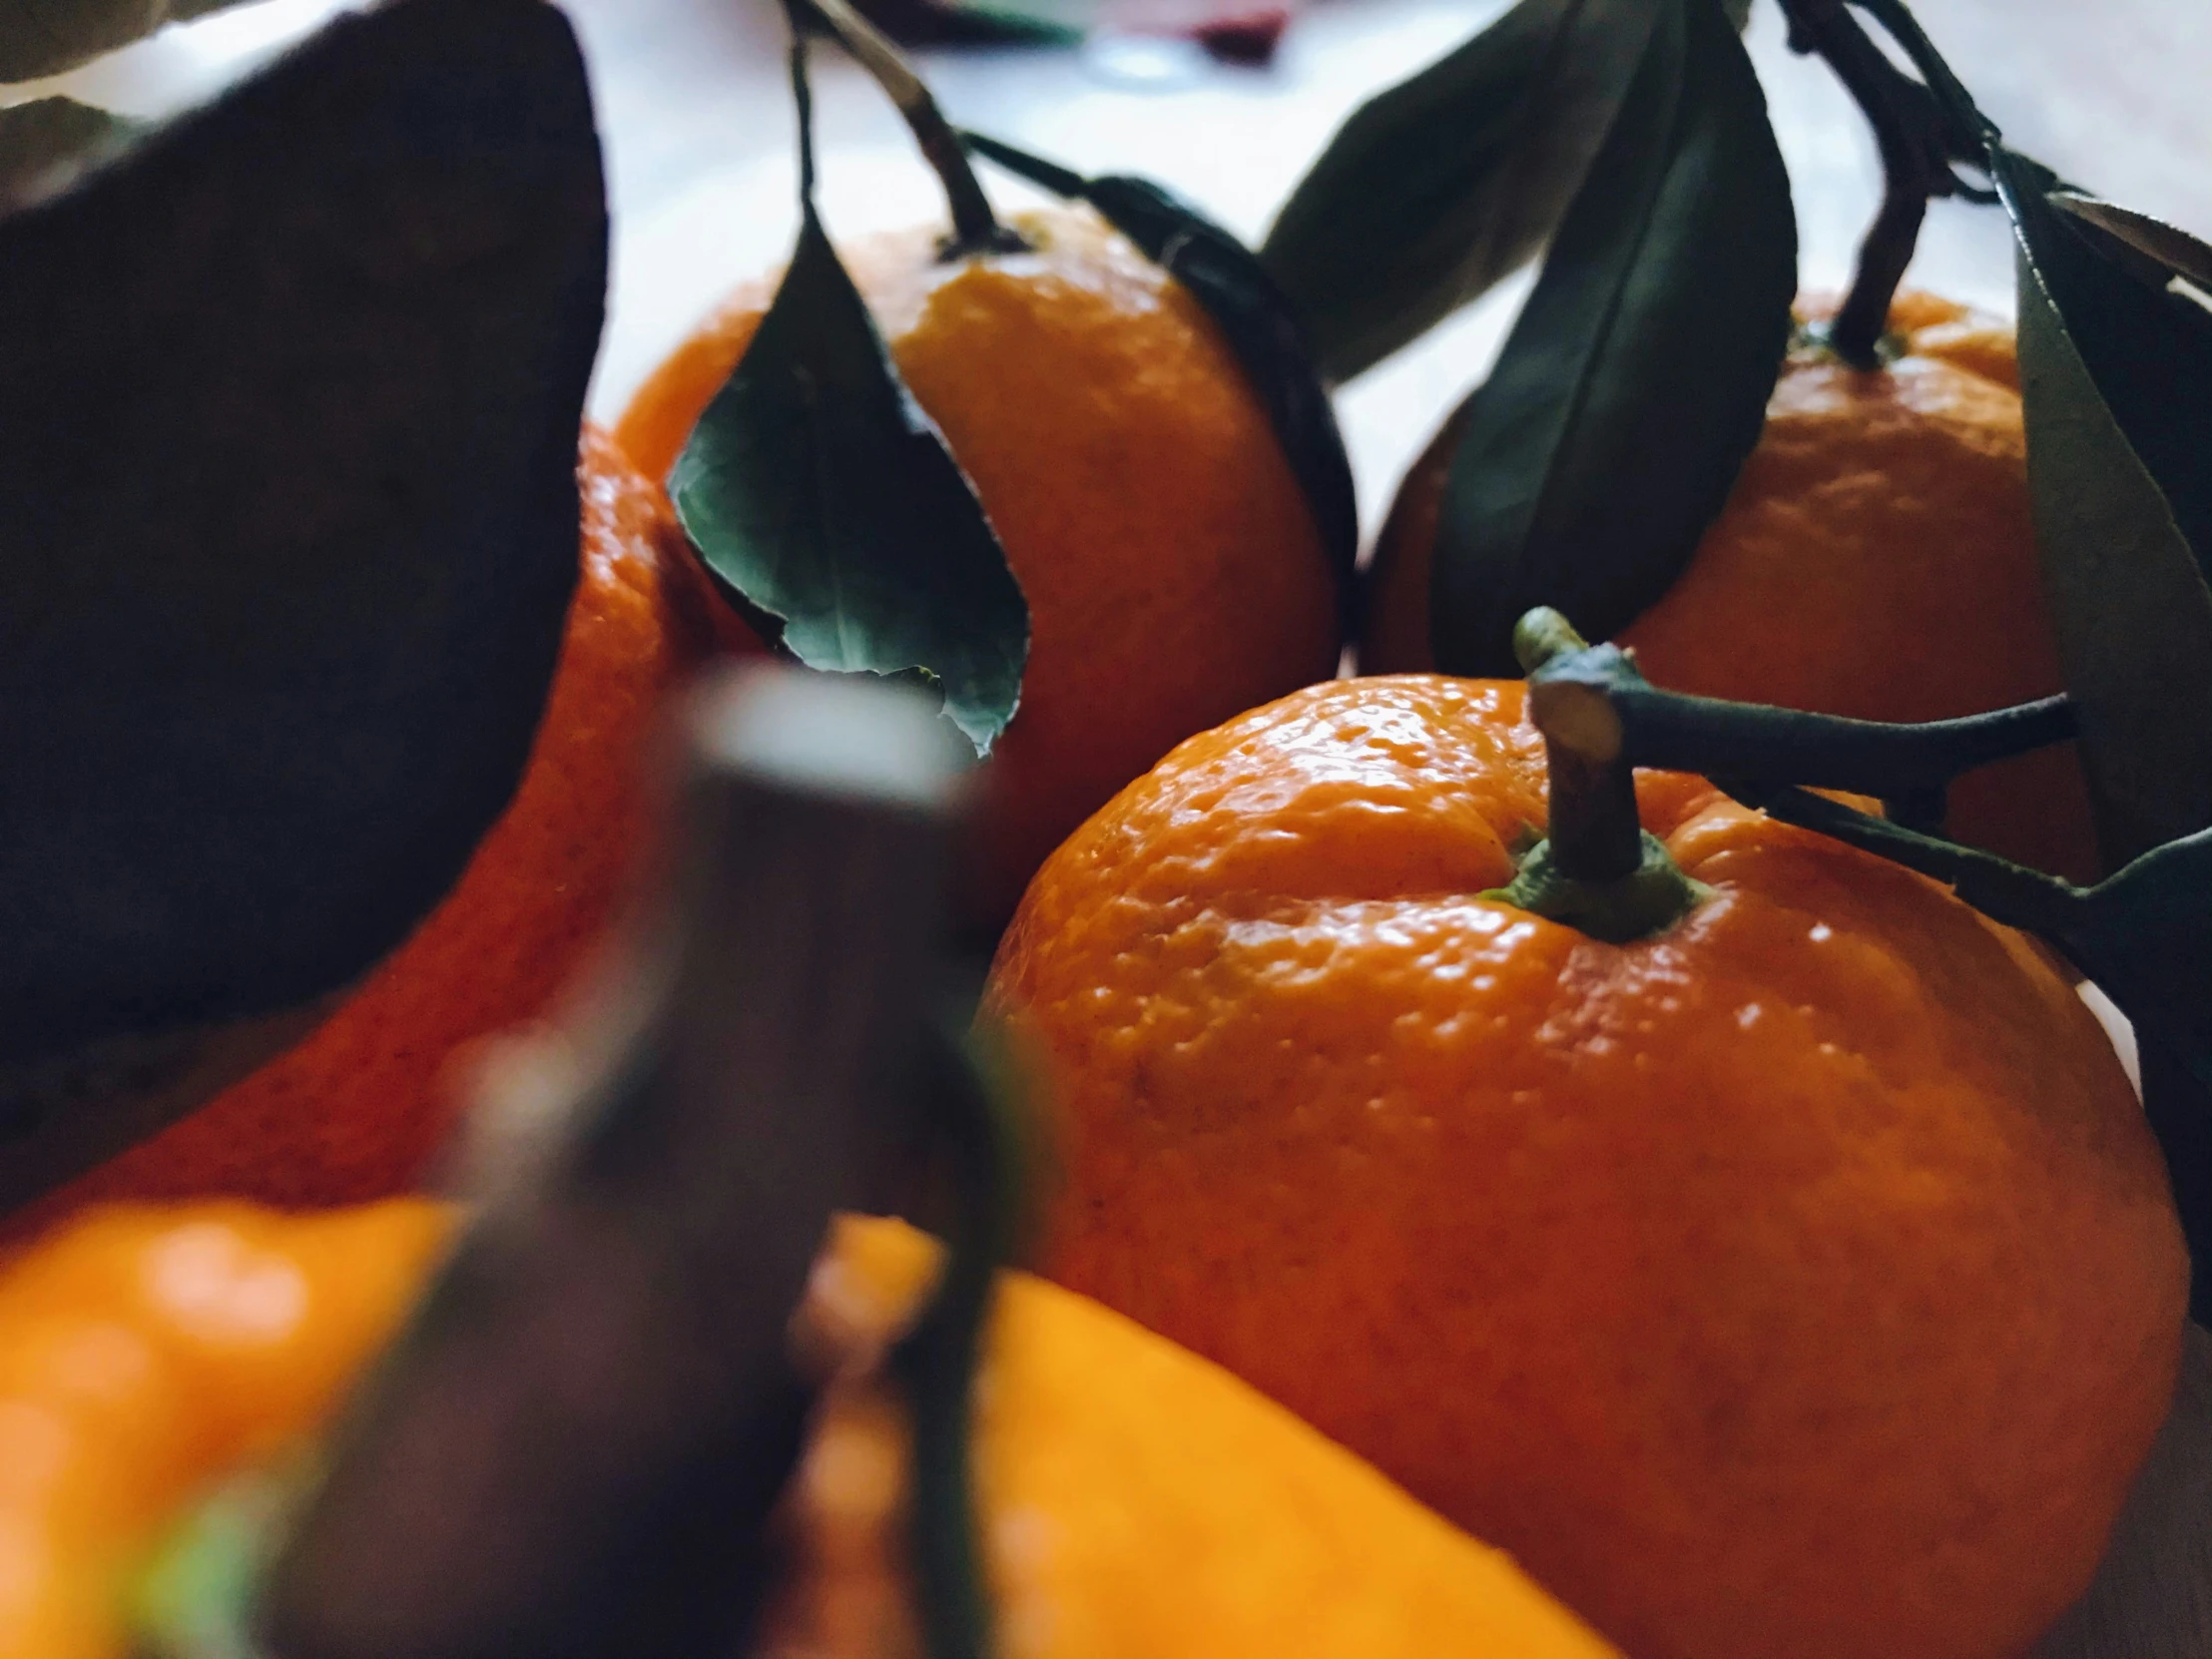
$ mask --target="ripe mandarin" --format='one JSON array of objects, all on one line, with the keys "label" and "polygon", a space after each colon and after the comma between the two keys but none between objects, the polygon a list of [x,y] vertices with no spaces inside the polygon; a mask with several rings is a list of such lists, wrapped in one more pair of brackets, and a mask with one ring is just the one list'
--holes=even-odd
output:
[{"label": "ripe mandarin", "polygon": [[120,1659],[129,1650],[124,1597],[132,1573],[181,1507],[247,1463],[283,1452],[323,1421],[362,1366],[390,1337],[451,1232],[451,1210],[415,1198],[296,1218],[233,1202],[97,1208],[40,1239],[0,1269],[0,1655],[8,1659]]},{"label": "ripe mandarin", "polygon": [[[962,881],[965,920],[995,930],[1043,856],[1105,800],[1184,738],[1249,707],[1334,673],[1340,650],[1333,584],[1311,513],[1261,404],[1209,317],[1177,282],[1087,209],[1052,209],[1013,220],[1031,250],[938,261],[935,233],[919,230],[855,244],[845,259],[905,379],[975,486],[1029,603],[1033,636],[1019,710],[984,771]],[[742,286],[640,387],[616,434],[643,471],[665,479],[701,412],[741,358],[774,293],[769,281]]]},{"label": "ripe mandarin", "polygon": [[[1455,1530],[1360,1461],[1224,1372],[1095,1304],[1021,1273],[1001,1276],[977,1383],[976,1464],[997,1651],[1012,1659],[1601,1659],[1614,1651],[1527,1579],[1506,1556]],[[897,1522],[905,1496],[906,1431],[895,1391],[873,1380],[840,1383],[824,1413],[793,1493],[804,1561],[768,1650],[851,1659],[918,1652]],[[818,1266],[805,1317],[849,1352],[879,1345],[908,1321],[939,1260],[931,1242],[895,1221],[845,1219]]]},{"label": "ripe mandarin", "polygon": [[[1863,373],[1809,344],[1792,347],[1770,402],[1766,426],[1723,511],[1670,591],[1619,635],[1656,684],[1685,692],[1893,722],[1951,718],[2031,700],[2062,688],[2042,593],[2030,517],[2015,345],[2009,324],[1930,294],[1900,295],[1890,318],[1901,353],[1883,369]],[[2077,880],[2098,871],[2084,781],[2071,744],[1969,773],[1951,790],[1949,828],[1959,838]],[[1361,667],[1376,674],[1430,669],[1429,565],[1457,422],[1451,421],[1409,471],[1378,543]],[[1801,306],[1804,313],[1826,315],[1832,301]]]},{"label": "ripe mandarin", "polygon": [[1644,824],[1713,894],[1660,935],[1616,946],[1488,898],[1547,816],[1544,759],[1518,684],[1408,675],[1319,685],[1188,742],[1087,824],[1041,869],[999,950],[986,1001],[1043,1055],[1064,1124],[1045,1270],[1246,1378],[1528,1569],[1638,1659],[1995,1659],[2018,1652],[2085,1584],[2172,1387],[2189,1274],[2159,1152],[2102,1030],[2034,948],[1915,873],[1744,810],[1688,776],[1640,775]]}]

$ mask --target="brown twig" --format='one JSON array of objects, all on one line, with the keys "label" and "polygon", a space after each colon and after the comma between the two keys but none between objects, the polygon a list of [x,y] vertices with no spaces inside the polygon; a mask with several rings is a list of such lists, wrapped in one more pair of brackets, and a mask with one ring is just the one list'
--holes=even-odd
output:
[{"label": "brown twig", "polygon": [[1633,771],[1623,752],[1623,727],[1608,698],[1588,685],[1540,678],[1541,668],[1558,658],[1590,649],[1561,614],[1545,608],[1529,612],[1515,628],[1514,649],[1524,671],[1530,675],[1530,716],[1545,738],[1549,785],[1548,836],[1553,867],[1562,875],[1586,881],[1612,881],[1635,873],[1644,859],[1642,832],[1633,786]]},{"label": "brown twig", "polygon": [[1890,306],[1914,253],[1929,201],[1937,197],[1986,195],[1957,178],[1952,164],[1981,162],[1979,133],[1965,132],[1934,92],[1895,65],[1853,16],[1846,0],[1780,0],[1789,23],[1791,49],[1824,58],[1854,98],[1873,129],[1885,172],[1885,198],[1862,246],[1854,281],[1843,305],[1826,330],[1826,343],[1846,362],[1863,369],[1879,366]]},{"label": "brown twig", "polygon": [[1019,235],[998,221],[954,130],[937,105],[931,92],[892,42],[845,0],[789,0],[794,29],[802,28],[809,17],[819,20],[873,79],[897,109],[946,194],[954,232],[942,252],[947,259],[971,253],[1019,250],[1027,246]]}]

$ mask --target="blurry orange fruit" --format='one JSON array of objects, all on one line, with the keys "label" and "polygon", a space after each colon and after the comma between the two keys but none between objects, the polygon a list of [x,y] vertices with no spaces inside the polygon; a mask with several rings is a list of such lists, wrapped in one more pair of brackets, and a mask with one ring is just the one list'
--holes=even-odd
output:
[{"label": "blurry orange fruit", "polygon": [[[1455,1530],[1361,1462],[1231,1376],[1089,1301],[1019,1273],[1001,1275],[977,1383],[976,1470],[996,1651],[1007,1659],[1599,1659],[1614,1652],[1495,1551]],[[896,1387],[865,1374],[833,1389],[793,1490],[801,1563],[762,1651],[821,1659],[884,1659],[919,1654],[903,1548],[908,1436]],[[879,1346],[908,1322],[939,1261],[934,1245],[899,1222],[846,1219],[819,1265],[803,1322],[849,1353]]]},{"label": "blurry orange fruit", "polygon": [[188,1502],[253,1461],[284,1452],[323,1420],[367,1359],[390,1337],[451,1231],[450,1210],[421,1200],[401,1199],[331,1214],[289,1218],[238,1203],[96,1209],[41,1240],[0,1269],[0,1659],[119,1659],[128,1649],[125,1587],[148,1549]]},{"label": "blurry orange fruit", "polygon": [[588,429],[583,438],[581,571],[544,717],[516,796],[476,849],[455,889],[305,1040],[230,1087],[197,1111],[9,1221],[18,1236],[65,1210],[96,1199],[231,1196],[289,1206],[328,1205],[383,1196],[409,1187],[444,1137],[461,1103],[441,1071],[464,1044],[546,1013],[563,985],[605,931],[649,839],[651,825],[641,753],[678,678],[706,652],[703,589],[662,492],[629,465],[606,433]]},{"label": "blurry orange fruit", "polygon": [[[1899,295],[1890,320],[1902,354],[1876,372],[1855,371],[1824,350],[1801,343],[1791,349],[1769,406],[1766,426],[1724,510],[1671,590],[1618,636],[1656,684],[1687,692],[1893,722],[1951,718],[2027,701],[2062,689],[2041,589],[2029,505],[2015,344],[2010,324],[1922,292]],[[1950,833],[2075,880],[2098,871],[2084,781],[2071,744],[1974,772],[1950,791]],[[1429,574],[1438,517],[1458,426],[1453,419],[1411,468],[1378,543],[1361,668],[1375,674],[1430,669]],[[1800,306],[1806,314],[1827,315],[1828,302]]]},{"label": "blurry orange fruit", "polygon": [[[967,922],[995,930],[1041,859],[1093,810],[1182,739],[1249,707],[1336,672],[1339,644],[1333,584],[1309,507],[1262,406],[1209,317],[1179,284],[1088,210],[1053,209],[1016,219],[1031,251],[939,260],[929,230],[874,238],[845,250],[846,261],[909,386],[974,484],[1030,605],[1033,640],[1019,710],[982,776],[979,809],[962,878]],[[773,296],[772,281],[741,286],[642,386],[618,427],[618,439],[647,474],[665,479],[698,417],[742,356]]]},{"label": "blurry orange fruit", "polygon": [[1512,849],[1547,821],[1543,752],[1516,683],[1405,676],[1319,685],[1186,743],[1073,835],[1042,868],[1001,945],[986,999],[1044,1055],[1064,1123],[1045,1270],[1248,1379],[1469,1530],[1500,1545],[1637,1659],[1997,1659],[2018,1653],[2087,1583],[2128,1482],[2168,1408],[2189,1274],[2160,1154],[2102,1029],[2033,947],[1913,872],[1746,811],[1683,775],[1640,776],[1644,823],[1713,895],[1661,935],[1617,946],[1481,895],[1513,876]]}]

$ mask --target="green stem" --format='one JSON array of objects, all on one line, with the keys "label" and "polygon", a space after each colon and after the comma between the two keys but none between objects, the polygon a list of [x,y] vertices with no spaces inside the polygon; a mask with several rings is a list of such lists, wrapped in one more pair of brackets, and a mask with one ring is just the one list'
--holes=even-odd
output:
[{"label": "green stem", "polygon": [[1552,863],[1560,874],[1587,881],[1615,880],[1635,872],[1642,862],[1642,833],[1630,766],[1623,757],[1623,727],[1608,697],[1582,681],[1544,676],[1545,668],[1591,649],[1559,612],[1544,608],[1528,612],[1516,627],[1513,643],[1517,657],[1529,678],[1530,715],[1545,738],[1549,786],[1548,832]]},{"label": "green stem", "polygon": [[806,12],[818,18],[873,79],[897,109],[946,194],[954,232],[941,253],[948,260],[975,253],[1019,251],[1027,246],[1020,236],[998,221],[961,146],[959,136],[946,120],[927,87],[893,43],[844,0],[789,0],[795,29],[803,28]]},{"label": "green stem", "polygon": [[1514,633],[1515,652],[1528,675],[1530,716],[1545,739],[1549,785],[1548,835],[1522,856],[1510,885],[1485,894],[1616,944],[1651,936],[1677,922],[1709,894],[1709,889],[1682,873],[1663,844],[1640,825],[1622,724],[1601,679],[1575,669],[1623,655],[1614,646],[1589,647],[1558,612],[1541,607],[1524,615]]}]

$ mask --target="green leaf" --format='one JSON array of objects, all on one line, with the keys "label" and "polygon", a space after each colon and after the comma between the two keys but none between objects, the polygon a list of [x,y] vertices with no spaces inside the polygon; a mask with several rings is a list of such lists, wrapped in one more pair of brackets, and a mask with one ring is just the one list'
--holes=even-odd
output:
[{"label": "green leaf", "polygon": [[1492,373],[1465,404],[1440,511],[1432,577],[1431,629],[1437,663],[1449,673],[1515,676],[1511,632],[1520,615],[1539,603],[1565,610],[1594,639],[1615,633],[1667,590],[1724,504],[1745,456],[1756,443],[1787,341],[1796,279],[1796,237],[1788,183],[1751,63],[1714,0],[1664,0],[1621,113],[1561,225],[1535,288]]},{"label": "green leaf", "polygon": [[1261,249],[1261,260],[1304,321],[1318,364],[1334,381],[1348,379],[1404,345],[1535,256],[1579,187],[1617,118],[1659,20],[1674,0],[1520,0],[1495,23],[1436,63],[1368,102],[1346,122],[1283,206]]},{"label": "green leaf", "polygon": [[31,80],[57,74],[130,43],[173,21],[181,22],[237,4],[241,0],[10,0],[0,11],[0,83]]},{"label": "green leaf", "polygon": [[53,97],[0,109],[0,211],[11,210],[64,187],[77,177],[121,152],[144,129],[141,123],[62,97]]},{"label": "green leaf", "polygon": [[2151,216],[2074,192],[2053,192],[2048,200],[2076,220],[2104,233],[2103,250],[2124,265],[2130,253],[2141,258],[2131,266],[2138,278],[2163,288],[2177,278],[2212,293],[2212,246]]},{"label": "green leaf", "polygon": [[1148,179],[1115,175],[1089,179],[989,138],[971,133],[961,135],[969,149],[1065,198],[1087,201],[1189,291],[1217,325],[1270,416],[1271,424],[1312,509],[1349,627],[1356,591],[1360,532],[1353,474],[1328,391],[1316,369],[1295,313],[1257,257],[1230,233],[1178,196]]},{"label": "green leaf", "polygon": [[330,26],[292,54],[62,194],[0,220],[0,1211],[129,1143],[260,1058],[399,941],[449,887],[520,778],[546,694],[577,567],[576,439],[605,300],[606,217],[587,83],[568,24],[538,0],[392,0]]},{"label": "green leaf", "polygon": [[740,363],[701,417],[670,478],[671,492],[684,526],[710,569],[758,611],[782,623],[782,644],[803,662],[823,670],[893,675],[917,670],[942,692],[944,713],[983,755],[1016,712],[1029,641],[1028,608],[980,502],[936,427],[905,387],[862,300],[828,240],[816,212],[802,41],[793,51],[803,142],[802,233],[781,287]]},{"label": "green leaf", "polygon": [[2203,908],[2211,880],[2204,851],[2172,849],[2212,826],[2212,313],[2171,285],[2184,245],[2147,234],[2140,218],[2054,206],[2055,177],[2027,159],[1992,145],[1991,171],[2014,226],[2018,255],[2021,378],[2030,488],[2043,577],[2068,690],[2078,707],[2081,751],[2105,864],[2121,868],[2102,888],[2139,900],[2111,910],[2105,936],[2076,957],[2138,1027],[2145,1114],[2163,1146],[2196,1272],[2193,1313],[2212,1319],[2212,921]]},{"label": "green leaf", "polygon": [[2016,156],[1999,152],[1994,172],[2018,235],[2019,345],[2030,486],[2044,577],[2068,687],[2078,707],[2083,757],[2106,858],[2114,866],[2166,840],[2212,825],[2212,595],[2205,578],[2212,533],[2212,323],[2191,301],[2145,284],[2087,245],[2045,199],[2046,177]]}]

